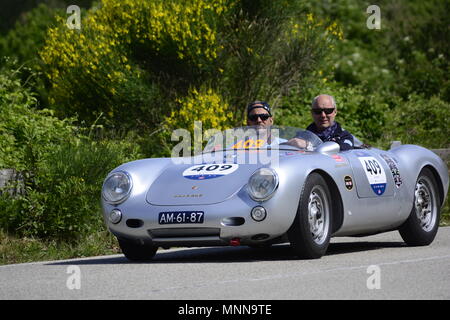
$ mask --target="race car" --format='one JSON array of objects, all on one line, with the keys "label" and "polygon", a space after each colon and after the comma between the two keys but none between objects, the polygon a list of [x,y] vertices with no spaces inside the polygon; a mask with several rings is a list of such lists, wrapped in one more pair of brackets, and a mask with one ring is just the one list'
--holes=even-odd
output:
[{"label": "race car", "polygon": [[[438,231],[441,208],[445,202],[449,185],[448,167],[434,152],[416,145],[400,145],[385,151],[364,145],[355,138],[355,149],[342,152],[335,142],[323,142],[313,133],[297,128],[273,126],[269,127],[241,127],[214,133],[201,153],[193,156],[143,159],[122,164],[107,175],[102,188],[102,207],[104,220],[108,228],[117,238],[123,253],[131,261],[152,260],[159,247],[239,246],[266,247],[278,243],[291,243],[293,255],[307,259],[319,258],[326,253],[331,237],[370,235],[397,229],[408,246],[430,245]],[[304,140],[304,148],[293,147],[288,143],[293,138]]]}]

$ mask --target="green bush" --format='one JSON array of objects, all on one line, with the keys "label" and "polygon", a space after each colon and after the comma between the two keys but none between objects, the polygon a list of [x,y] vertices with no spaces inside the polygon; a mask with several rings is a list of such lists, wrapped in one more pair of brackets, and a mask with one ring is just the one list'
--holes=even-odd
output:
[{"label": "green bush", "polygon": [[51,84],[49,102],[61,116],[77,113],[80,119],[92,122],[102,113],[107,124],[119,128],[136,128],[136,118],[142,123],[153,128],[161,122],[164,115],[170,114],[174,101],[178,96],[175,91],[186,91],[191,82],[198,82],[204,72],[209,70],[209,62],[217,57],[218,37],[213,22],[226,10],[225,1],[210,2],[202,0],[178,1],[145,0],[131,1],[104,0],[98,10],[91,10],[83,16],[81,30],[69,30],[62,18],[57,27],[49,29],[46,45],[39,53],[46,66],[46,74]]},{"label": "green bush", "polygon": [[0,37],[0,57],[5,56],[16,57],[20,63],[28,62],[31,66],[37,64],[39,59],[36,53],[43,47],[47,32],[47,28],[54,26],[56,23],[56,15],[62,16],[64,14],[63,10],[53,9],[42,3],[35,8],[25,13],[15,25],[4,37]]},{"label": "green bush", "polygon": [[369,92],[379,93],[391,100],[390,96],[407,99],[410,94],[415,92],[429,98],[434,95],[440,95],[444,101],[450,101],[449,76],[450,65],[449,61],[450,43],[445,35],[448,28],[448,15],[449,5],[447,1],[435,0],[426,1],[414,0],[402,0],[396,1],[382,0],[377,3],[381,11],[381,30],[371,30],[366,27],[366,21],[369,16],[366,12],[366,8],[374,3],[364,0],[344,0],[340,1],[325,0],[318,2],[308,2],[307,6],[310,11],[322,16],[328,16],[342,24],[344,35],[344,41],[337,44],[337,49],[332,53],[333,57],[328,68],[335,68],[334,79],[346,85],[364,85]]},{"label": "green bush", "polygon": [[81,138],[77,143],[64,143],[58,146],[40,162],[33,178],[33,185],[26,188],[26,194],[14,197],[5,194],[0,199],[0,203],[3,211],[0,225],[6,229],[21,235],[43,237],[47,238],[70,239],[103,229],[103,222],[100,210],[100,192],[103,180],[108,172],[121,163],[137,159],[141,157],[135,144],[131,142],[115,141],[96,142]]},{"label": "green bush", "polygon": [[[42,62],[37,53],[44,46],[48,28],[56,25],[56,16],[62,16],[66,13],[61,9],[51,8],[47,5],[42,3],[38,6],[22,15],[15,24],[15,27],[9,30],[4,37],[0,37],[0,58],[5,56],[17,59],[18,63],[27,67],[24,71],[22,68],[22,81],[31,76],[32,72],[26,69],[32,70],[36,74],[42,72]],[[30,83],[33,90],[37,93],[36,98],[40,101],[41,105],[48,105],[48,93],[46,88],[47,82],[45,78],[41,76],[37,77],[35,75]]]},{"label": "green bush", "polygon": [[13,168],[23,173],[24,177],[25,190],[23,194],[12,196],[5,192],[0,195],[0,227],[15,234],[52,238],[72,238],[101,229],[102,222],[99,203],[102,182],[108,172],[119,164],[142,157],[138,146],[134,143],[135,137],[130,135],[121,140],[106,139],[99,141],[93,139],[86,130],[73,128],[72,120],[60,120],[52,116],[48,110],[37,110],[34,95],[20,83],[19,71],[7,68],[0,72],[0,142],[0,168]]},{"label": "green bush", "polygon": [[[72,125],[73,119],[60,120],[52,116],[53,112],[49,110],[38,110],[36,96],[29,88],[22,85],[21,76],[22,70],[17,67],[17,63],[14,60],[6,59],[5,66],[0,69],[0,138],[0,168],[14,168],[18,170],[32,171],[43,157],[54,149],[55,146],[65,141],[73,139],[74,128]],[[31,78],[37,75],[31,70],[26,71],[31,73]]]},{"label": "green bush", "polygon": [[388,120],[386,124],[388,129],[384,135],[383,140],[386,141],[400,140],[403,144],[416,144],[428,148],[450,148],[449,135],[450,137],[450,129],[449,125],[450,119],[450,103],[442,100],[438,97],[434,96],[429,99],[417,94],[411,94],[406,101],[399,101],[395,109],[389,112],[387,118]]},{"label": "green bush", "polygon": [[[261,98],[271,101],[278,100],[306,78],[319,65],[322,58],[341,34],[338,26],[304,13],[301,4],[288,2],[223,0],[212,2],[203,0],[133,1],[103,0],[99,8],[90,10],[83,16],[81,30],[68,30],[62,18],[56,27],[49,29],[45,46],[39,53],[46,66],[45,73],[51,83],[49,101],[59,116],[78,114],[79,119],[92,122],[102,113],[104,122],[114,127],[135,128],[136,120],[140,118],[139,129],[143,123],[153,129],[179,109],[178,101],[189,97],[191,91],[209,88],[218,94],[229,107],[219,118],[230,112],[235,123],[242,122],[244,106],[251,100]],[[191,116],[180,120],[180,124],[186,121],[204,121]]]},{"label": "green bush", "polygon": [[303,86],[309,82],[313,72],[321,67],[329,52],[333,50],[335,43],[343,37],[340,28],[335,22],[326,20],[305,11],[304,4],[299,2],[284,2],[260,0],[258,1],[240,1],[231,11],[228,19],[223,26],[224,48],[220,56],[223,72],[218,82],[219,89],[232,107],[232,111],[236,116],[236,124],[241,124],[245,117],[245,107],[248,102],[255,100],[266,100],[275,106],[293,90]]}]

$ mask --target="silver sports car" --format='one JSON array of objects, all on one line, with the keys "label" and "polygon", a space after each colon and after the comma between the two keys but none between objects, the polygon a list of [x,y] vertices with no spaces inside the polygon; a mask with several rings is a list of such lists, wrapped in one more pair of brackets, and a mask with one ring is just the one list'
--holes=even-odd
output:
[{"label": "silver sports car", "polygon": [[[298,128],[273,126],[268,128],[254,127],[242,127],[213,133],[203,151],[193,156],[146,159],[126,163],[116,168],[106,177],[102,189],[102,205],[105,224],[118,239],[122,252],[131,260],[148,260],[153,258],[159,247],[241,245],[262,247],[277,243],[290,242],[294,254],[302,258],[318,258],[325,254],[331,237],[369,235],[397,229],[406,243],[413,246],[428,245],[433,241],[438,229],[441,208],[447,195],[449,184],[448,167],[433,151],[414,145],[400,145],[387,151],[363,146],[358,140],[354,150],[340,152],[338,143],[323,142],[313,133]],[[301,139],[306,147],[299,149],[289,144],[291,138]],[[192,150],[189,145],[178,150]]]}]

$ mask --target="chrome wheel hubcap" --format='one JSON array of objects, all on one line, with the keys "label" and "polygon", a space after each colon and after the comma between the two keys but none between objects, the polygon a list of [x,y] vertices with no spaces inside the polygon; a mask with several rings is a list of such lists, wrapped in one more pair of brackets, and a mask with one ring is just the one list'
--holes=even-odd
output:
[{"label": "chrome wheel hubcap", "polygon": [[325,192],[321,186],[315,186],[311,192],[309,197],[308,206],[308,218],[310,231],[314,242],[317,244],[322,244],[326,239],[328,235],[329,213],[329,205],[327,197]]},{"label": "chrome wheel hubcap", "polygon": [[415,188],[415,199],[414,203],[416,215],[419,220],[421,228],[425,231],[429,231],[432,230],[436,222],[436,206],[435,199],[433,195],[430,181],[425,177],[421,177],[417,182]]}]

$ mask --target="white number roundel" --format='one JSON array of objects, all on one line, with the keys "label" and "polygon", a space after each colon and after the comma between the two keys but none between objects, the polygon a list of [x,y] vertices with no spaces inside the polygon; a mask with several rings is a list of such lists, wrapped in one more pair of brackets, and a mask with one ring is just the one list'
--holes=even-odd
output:
[{"label": "white number roundel", "polygon": [[382,166],[378,161],[378,160],[373,157],[360,157],[358,158],[362,165],[362,167],[373,190],[378,196],[382,195],[384,193],[386,186],[386,176],[384,170]]},{"label": "white number roundel", "polygon": [[230,164],[227,163],[223,164],[204,164],[192,166],[183,171],[183,176],[186,178],[195,180],[199,180],[215,178],[230,174],[237,170],[239,166],[238,164]]},{"label": "white number roundel", "polygon": [[386,176],[384,171],[382,167],[378,161],[373,157],[359,157],[359,159],[365,172],[370,184],[386,183]]}]

